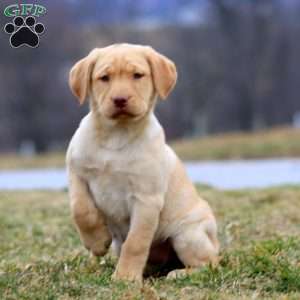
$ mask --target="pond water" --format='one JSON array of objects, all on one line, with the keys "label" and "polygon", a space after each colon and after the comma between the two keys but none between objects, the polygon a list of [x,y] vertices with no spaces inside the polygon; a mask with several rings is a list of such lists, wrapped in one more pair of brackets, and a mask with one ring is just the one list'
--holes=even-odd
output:
[{"label": "pond water", "polygon": [[[222,161],[188,162],[185,163],[189,176],[193,182],[198,183],[207,184],[217,188],[226,189],[260,188],[278,185],[289,184],[300,184],[300,159],[270,159],[266,160],[252,160]],[[3,190],[20,189],[18,190],[39,189],[54,189],[56,190],[66,188],[67,184],[66,171],[63,169],[36,169],[28,170],[0,171],[0,189]]]}]

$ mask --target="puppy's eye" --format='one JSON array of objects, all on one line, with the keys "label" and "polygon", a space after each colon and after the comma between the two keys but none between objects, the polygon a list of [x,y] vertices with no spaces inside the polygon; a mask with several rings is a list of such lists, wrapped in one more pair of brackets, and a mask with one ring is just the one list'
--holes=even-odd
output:
[{"label": "puppy's eye", "polygon": [[109,75],[104,75],[100,77],[100,80],[104,82],[108,82],[110,79]]},{"label": "puppy's eye", "polygon": [[133,74],[133,78],[135,79],[139,79],[145,76],[143,75],[145,74],[139,73],[137,73],[137,72]]}]

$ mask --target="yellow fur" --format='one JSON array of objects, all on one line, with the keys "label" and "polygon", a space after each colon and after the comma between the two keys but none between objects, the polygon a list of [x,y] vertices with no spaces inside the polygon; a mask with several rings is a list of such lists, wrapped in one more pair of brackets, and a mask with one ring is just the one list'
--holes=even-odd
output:
[{"label": "yellow fur", "polygon": [[[74,66],[70,74],[70,88],[82,104],[86,97],[90,97],[91,111],[82,121],[70,143],[67,154],[67,164],[70,180],[70,193],[72,213],[83,243],[96,255],[104,255],[112,237],[119,260],[113,278],[141,281],[143,272],[152,244],[169,239],[182,263],[189,268],[201,267],[204,263],[216,261],[218,253],[217,228],[214,216],[207,202],[200,198],[186,174],[183,166],[171,148],[166,145],[163,130],[153,113],[157,95],[165,99],[175,85],[177,76],[175,65],[170,60],[149,47],[125,44],[120,44],[100,49],[96,49]],[[116,117],[116,107],[113,100],[117,97],[127,99],[126,114]],[[136,73],[143,76],[135,78]]]}]

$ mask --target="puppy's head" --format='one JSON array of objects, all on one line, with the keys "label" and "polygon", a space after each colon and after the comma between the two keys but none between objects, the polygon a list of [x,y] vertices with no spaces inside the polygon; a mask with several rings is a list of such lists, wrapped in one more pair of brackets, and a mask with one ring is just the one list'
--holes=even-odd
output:
[{"label": "puppy's head", "polygon": [[88,56],[77,62],[71,70],[69,80],[70,88],[73,93],[79,100],[80,104],[84,103],[86,98],[90,96],[92,109],[106,118],[115,120],[128,119],[140,119],[146,115],[151,109],[157,94],[163,99],[167,97],[175,85],[177,77],[176,67],[172,61],[157,52],[150,47],[126,44],[118,44],[104,48],[94,49]]}]

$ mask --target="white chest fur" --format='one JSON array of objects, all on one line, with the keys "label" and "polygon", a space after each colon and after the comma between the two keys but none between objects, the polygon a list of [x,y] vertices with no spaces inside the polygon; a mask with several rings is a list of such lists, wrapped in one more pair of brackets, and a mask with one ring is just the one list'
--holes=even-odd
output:
[{"label": "white chest fur", "polygon": [[96,205],[102,210],[107,217],[108,223],[115,235],[126,235],[128,229],[130,217],[133,205],[137,201],[144,201],[152,195],[165,195],[168,180],[167,171],[170,167],[169,157],[162,130],[156,119],[140,138],[120,149],[112,150],[99,146],[99,143],[95,140],[87,123],[88,119],[84,120],[71,141],[68,153],[70,164],[76,173],[87,182]]}]

